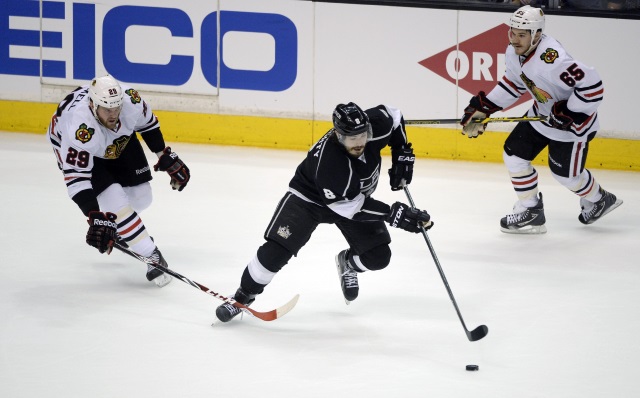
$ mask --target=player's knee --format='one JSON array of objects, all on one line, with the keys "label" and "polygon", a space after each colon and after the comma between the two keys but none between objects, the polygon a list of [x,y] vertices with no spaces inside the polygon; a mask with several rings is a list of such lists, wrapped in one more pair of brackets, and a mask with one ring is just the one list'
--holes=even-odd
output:
[{"label": "player's knee", "polygon": [[503,161],[507,168],[511,174],[520,175],[525,175],[530,174],[533,170],[533,168],[530,161],[524,159],[510,153],[509,153],[505,147],[503,154]]},{"label": "player's knee", "polygon": [[364,267],[369,270],[374,271],[383,269],[387,267],[390,262],[391,256],[391,251],[388,245],[381,245],[361,254],[359,257],[359,259]]},{"label": "player's knee", "polygon": [[125,187],[124,190],[126,193],[130,204],[133,209],[137,212],[141,212],[150,206],[153,198],[152,191],[150,183],[147,182],[142,184],[131,187]]},{"label": "player's knee", "polygon": [[268,239],[257,251],[257,257],[264,268],[271,272],[278,272],[282,267],[288,263],[293,254],[281,245]]},{"label": "player's knee", "polygon": [[569,189],[569,190],[576,191],[583,187],[584,184],[587,179],[584,172],[577,176],[568,177],[564,177],[554,173],[552,173],[553,177],[557,181],[562,185]]}]

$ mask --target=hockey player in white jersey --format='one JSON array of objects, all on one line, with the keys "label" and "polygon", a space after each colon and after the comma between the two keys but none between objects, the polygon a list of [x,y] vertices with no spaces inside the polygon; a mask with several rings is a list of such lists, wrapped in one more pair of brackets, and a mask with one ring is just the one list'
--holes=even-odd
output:
[{"label": "hockey player in white jersey", "polygon": [[[182,191],[190,179],[190,170],[170,148],[165,145],[158,120],[149,106],[134,89],[120,84],[110,75],[94,78],[89,85],[79,87],[64,98],[52,118],[47,134],[66,184],[69,197],[73,200],[88,219],[89,227],[86,237],[86,243],[109,255],[116,239],[133,251],[167,268],[166,261],[148,233],[139,213],[150,205],[152,200],[150,167],[136,133],[140,133],[146,144],[159,158],[153,170],[169,172],[172,189]],[[162,288],[172,280],[170,276],[149,265],[146,278]]]},{"label": "hockey player in white jersey", "polygon": [[518,198],[513,213],[500,220],[501,231],[508,233],[525,233],[540,234],[546,232],[545,219],[542,195],[538,189],[538,175],[531,161],[547,146],[550,171],[555,179],[579,197],[581,209],[578,219],[582,224],[591,224],[620,205],[622,201],[613,194],[604,190],[585,166],[590,142],[600,128],[597,110],[603,99],[603,84],[597,71],[572,57],[558,41],[544,33],[545,19],[543,10],[526,5],[516,10],[510,18],[508,34],[510,44],[506,51],[506,72],[500,82],[487,94],[482,91],[472,98],[462,117],[463,133],[474,139],[485,131],[486,124],[473,123],[472,118],[483,118],[509,106],[528,91],[535,100],[526,116],[549,116],[547,121],[518,123],[505,141],[503,158]]},{"label": "hockey player in white jersey", "polygon": [[[333,127],[313,146],[299,166],[289,184],[289,188],[277,207],[264,235],[265,241],[245,268],[234,299],[242,304],[250,305],[282,268],[308,241],[319,224],[335,224],[347,241],[349,248],[337,253],[336,264],[344,298],[347,304],[357,298],[359,292],[358,273],[383,269],[390,263],[391,253],[389,246],[391,239],[384,221],[394,227],[415,233],[420,232],[419,224],[428,229],[432,224],[428,213],[399,202],[389,205],[373,198],[381,172],[381,149],[391,146],[392,166],[389,170],[391,190],[400,190],[412,180],[415,156],[406,135],[402,113],[397,109],[382,105],[364,111],[354,103],[338,104],[333,113]],[[227,322],[240,313],[240,308],[225,303],[217,308],[216,315],[220,321]]]}]

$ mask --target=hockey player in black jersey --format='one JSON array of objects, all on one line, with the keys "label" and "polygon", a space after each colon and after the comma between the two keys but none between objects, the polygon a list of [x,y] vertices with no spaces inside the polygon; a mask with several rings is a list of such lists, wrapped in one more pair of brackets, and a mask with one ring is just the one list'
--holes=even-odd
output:
[{"label": "hockey player in black jersey", "polygon": [[[389,264],[391,256],[389,245],[391,239],[385,223],[415,233],[420,232],[420,224],[428,229],[432,226],[428,213],[398,202],[390,206],[371,197],[377,186],[381,172],[381,150],[389,145],[392,151],[392,166],[389,171],[391,190],[400,190],[411,182],[415,157],[405,132],[403,116],[398,109],[382,105],[363,111],[357,104],[338,104],[333,113],[333,127],[313,146],[296,170],[285,195],[280,201],[264,234],[266,242],[261,246],[244,270],[239,287],[234,295],[235,300],[246,305],[251,304],[278,272],[308,241],[319,223],[336,224],[350,247],[336,255],[336,263],[346,304],[357,298],[359,289],[357,273],[380,270]],[[221,322],[228,322],[241,311],[228,303],[217,307],[216,316]]]}]

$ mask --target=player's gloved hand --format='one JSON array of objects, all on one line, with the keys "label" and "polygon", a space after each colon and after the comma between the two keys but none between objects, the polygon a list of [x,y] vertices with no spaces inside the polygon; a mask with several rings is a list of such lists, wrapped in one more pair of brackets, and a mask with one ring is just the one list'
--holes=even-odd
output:
[{"label": "player's gloved hand", "polygon": [[115,221],[117,217],[114,213],[107,212],[105,213],[98,211],[91,211],[88,218],[89,228],[86,237],[87,244],[96,248],[102,253],[110,254],[114,243],[117,238],[117,224]]},{"label": "player's gloved hand", "polygon": [[566,100],[556,102],[553,106],[551,114],[550,113],[548,123],[554,128],[570,132],[572,123],[579,125],[585,122],[590,116],[579,112],[574,112],[568,109]]},{"label": "player's gloved hand", "polygon": [[469,104],[465,109],[462,117],[460,123],[463,127],[463,131],[462,134],[466,134],[469,138],[477,138],[477,136],[483,134],[486,128],[487,124],[475,123],[471,120],[476,118],[483,119],[503,108],[498,106],[486,98],[484,91],[480,91],[476,96],[472,97]]},{"label": "player's gloved hand", "polygon": [[391,207],[391,211],[385,220],[393,227],[400,228],[409,232],[417,233],[421,231],[420,226],[421,225],[427,230],[431,228],[433,224],[430,220],[430,216],[426,211],[422,211],[418,209],[409,207],[409,206],[400,202],[396,202]]},{"label": "player's gloved hand", "polygon": [[394,191],[401,190],[405,185],[409,185],[412,179],[414,162],[415,162],[415,156],[412,148],[411,147],[411,143],[407,143],[406,146],[399,148],[394,148],[391,153],[392,157],[392,166],[388,171],[390,179],[391,190]]},{"label": "player's gloved hand", "polygon": [[568,115],[564,114],[564,110],[566,110],[566,105],[567,101],[558,101],[553,105],[551,114],[549,116],[548,123],[554,128],[561,130],[568,131],[573,123],[573,119]]},{"label": "player's gloved hand", "polygon": [[166,147],[163,152],[154,168],[155,171],[166,171],[171,178],[170,185],[175,190],[182,191],[186,186],[190,178],[190,172],[188,168],[175,152],[172,152],[170,147]]}]

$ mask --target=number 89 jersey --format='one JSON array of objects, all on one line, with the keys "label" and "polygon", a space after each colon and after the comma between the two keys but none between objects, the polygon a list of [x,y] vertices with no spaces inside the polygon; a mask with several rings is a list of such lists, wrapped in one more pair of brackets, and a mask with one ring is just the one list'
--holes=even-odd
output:
[{"label": "number 89 jersey", "polygon": [[567,106],[571,111],[585,114],[589,117],[582,123],[571,125],[571,131],[564,131],[553,128],[546,122],[531,122],[532,127],[546,137],[554,141],[571,142],[585,140],[590,133],[598,131],[599,125],[597,110],[603,99],[603,84],[597,71],[572,57],[556,39],[543,34],[541,40],[534,52],[525,57],[517,55],[510,45],[506,52],[506,71],[504,76],[495,88],[487,95],[488,99],[505,109],[509,106],[528,90],[534,100],[533,106],[529,109],[527,116],[551,115],[554,104],[559,101],[567,100]]}]

